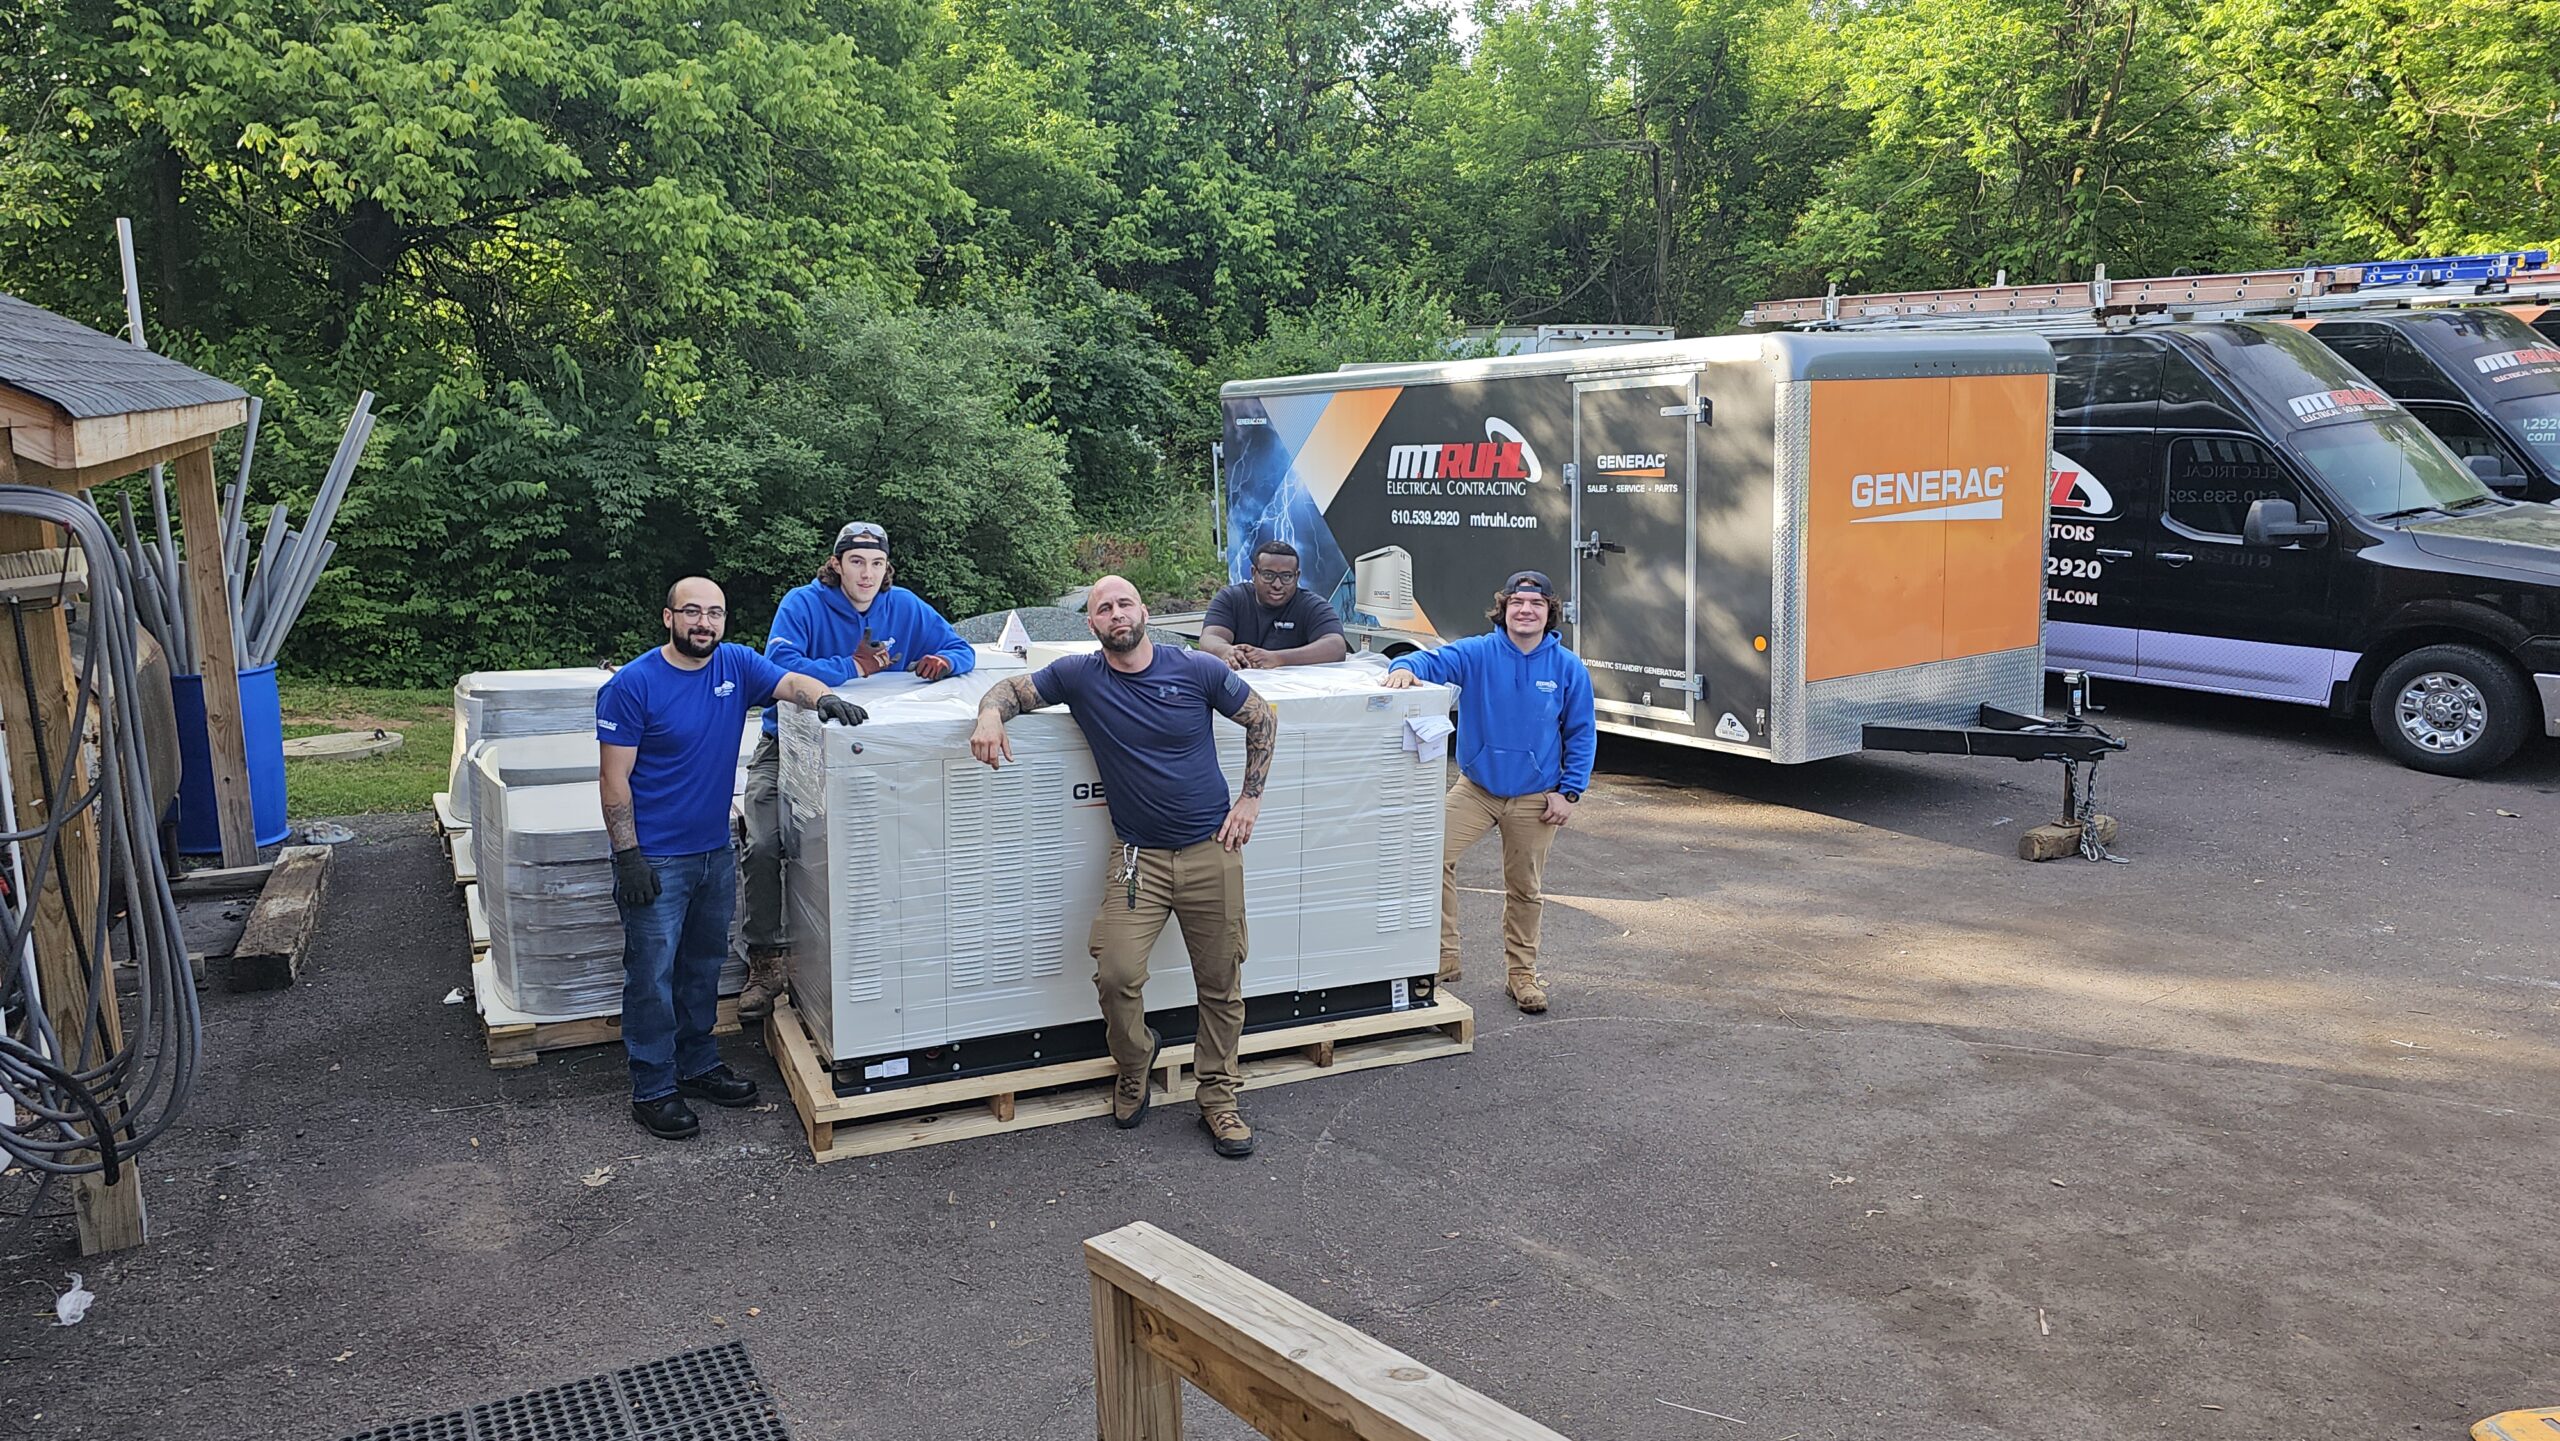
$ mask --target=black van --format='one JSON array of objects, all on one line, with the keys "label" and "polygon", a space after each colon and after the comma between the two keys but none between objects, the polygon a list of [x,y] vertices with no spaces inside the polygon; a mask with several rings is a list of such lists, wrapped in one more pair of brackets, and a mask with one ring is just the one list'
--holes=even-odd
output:
[{"label": "black van", "polygon": [[2505,309],[2482,306],[2450,309],[2349,311],[2294,322],[2394,397],[2499,493],[2536,501],[2560,500],[2560,344]]},{"label": "black van", "polygon": [[2331,351],[2284,323],[2238,321],[2164,324],[2050,337],[2057,361],[2047,591],[2047,665],[2154,684],[2323,706],[2340,715],[2365,710],[2382,745],[2405,764],[2444,775],[2476,775],[2506,760],[2532,732],[2560,736],[2560,507],[2499,497],[2398,403]]}]

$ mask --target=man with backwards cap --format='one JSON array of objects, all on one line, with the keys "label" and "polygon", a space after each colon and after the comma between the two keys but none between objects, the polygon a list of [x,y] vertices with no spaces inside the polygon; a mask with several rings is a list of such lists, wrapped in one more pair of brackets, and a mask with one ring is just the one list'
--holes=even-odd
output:
[{"label": "man with backwards cap", "polygon": [[[829,558],[813,581],[787,593],[777,608],[764,653],[784,670],[810,675],[831,687],[903,668],[930,683],[970,672],[976,663],[975,651],[929,603],[893,582],[885,529],[872,521],[853,521],[839,531]],[[787,987],[788,932],[783,895],[782,813],[778,792],[779,752],[776,715],[768,710],[749,768],[743,800],[745,908],[741,926],[750,975],[738,1005],[742,1020],[763,1017]]]},{"label": "man with backwards cap", "polygon": [[1505,888],[1503,931],[1508,993],[1522,1013],[1547,1010],[1546,982],[1537,969],[1544,861],[1556,832],[1568,823],[1588,784],[1597,742],[1593,695],[1587,667],[1556,636],[1561,622],[1551,583],[1543,572],[1524,570],[1509,576],[1486,616],[1498,629],[1393,660],[1383,684],[1400,689],[1423,681],[1460,686],[1458,731],[1461,778],[1446,796],[1440,980],[1453,981],[1461,976],[1455,874],[1458,859],[1491,827],[1500,830]]},{"label": "man with backwards cap", "polygon": [[824,721],[858,726],[866,712],[810,676],[789,673],[746,646],[722,643],[727,614],[722,590],[705,577],[686,577],[669,588],[662,616],[669,640],[616,671],[595,698],[600,802],[612,850],[613,892],[625,936],[621,1028],[630,1068],[633,1118],[660,1139],[685,1140],[699,1129],[686,1097],[734,1108],[754,1102],[757,1086],[722,1063],[712,1036],[737,889],[729,820],[731,783],[740,728],[753,708],[778,698],[815,709]]}]

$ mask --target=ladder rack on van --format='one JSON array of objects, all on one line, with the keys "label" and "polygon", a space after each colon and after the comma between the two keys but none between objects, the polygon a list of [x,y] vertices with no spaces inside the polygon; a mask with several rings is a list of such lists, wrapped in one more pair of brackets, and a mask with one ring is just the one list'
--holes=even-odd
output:
[{"label": "ladder rack on van", "polygon": [[2113,280],[2101,264],[2090,281],[2017,286],[2002,283],[1980,288],[1842,295],[1835,285],[1827,295],[1764,302],[1745,310],[1743,324],[1821,329],[2010,325],[2081,328],[2144,319],[2217,319],[2389,306],[2507,302],[2531,298],[2560,299],[2560,268],[2552,268],[2550,251],[2541,249],[2484,255],[2221,274]]}]

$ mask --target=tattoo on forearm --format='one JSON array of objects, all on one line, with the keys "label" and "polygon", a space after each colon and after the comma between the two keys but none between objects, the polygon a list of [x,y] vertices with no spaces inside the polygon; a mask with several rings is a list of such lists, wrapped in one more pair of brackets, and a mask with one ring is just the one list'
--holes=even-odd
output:
[{"label": "tattoo on forearm", "polygon": [[616,851],[637,847],[636,817],[633,804],[627,801],[618,804],[609,802],[603,805],[603,814],[611,848]]},{"label": "tattoo on forearm", "polygon": [[1263,793],[1274,756],[1278,726],[1276,713],[1264,699],[1257,695],[1251,697],[1236,717],[1246,730],[1246,767],[1240,795],[1258,799]]},{"label": "tattoo on forearm", "polygon": [[1037,689],[1027,677],[1011,677],[989,690],[981,700],[980,713],[992,712],[1000,722],[1039,708],[1041,701]]}]

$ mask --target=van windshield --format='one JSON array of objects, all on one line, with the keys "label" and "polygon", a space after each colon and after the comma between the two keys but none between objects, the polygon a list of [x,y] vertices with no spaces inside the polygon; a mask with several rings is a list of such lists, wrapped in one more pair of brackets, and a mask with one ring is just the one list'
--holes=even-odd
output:
[{"label": "van windshield", "polygon": [[2496,498],[2445,446],[2406,412],[2394,410],[2373,412],[2294,431],[2288,438],[2291,448],[2317,473],[2333,497],[2369,518],[2380,519],[2469,508]]}]

